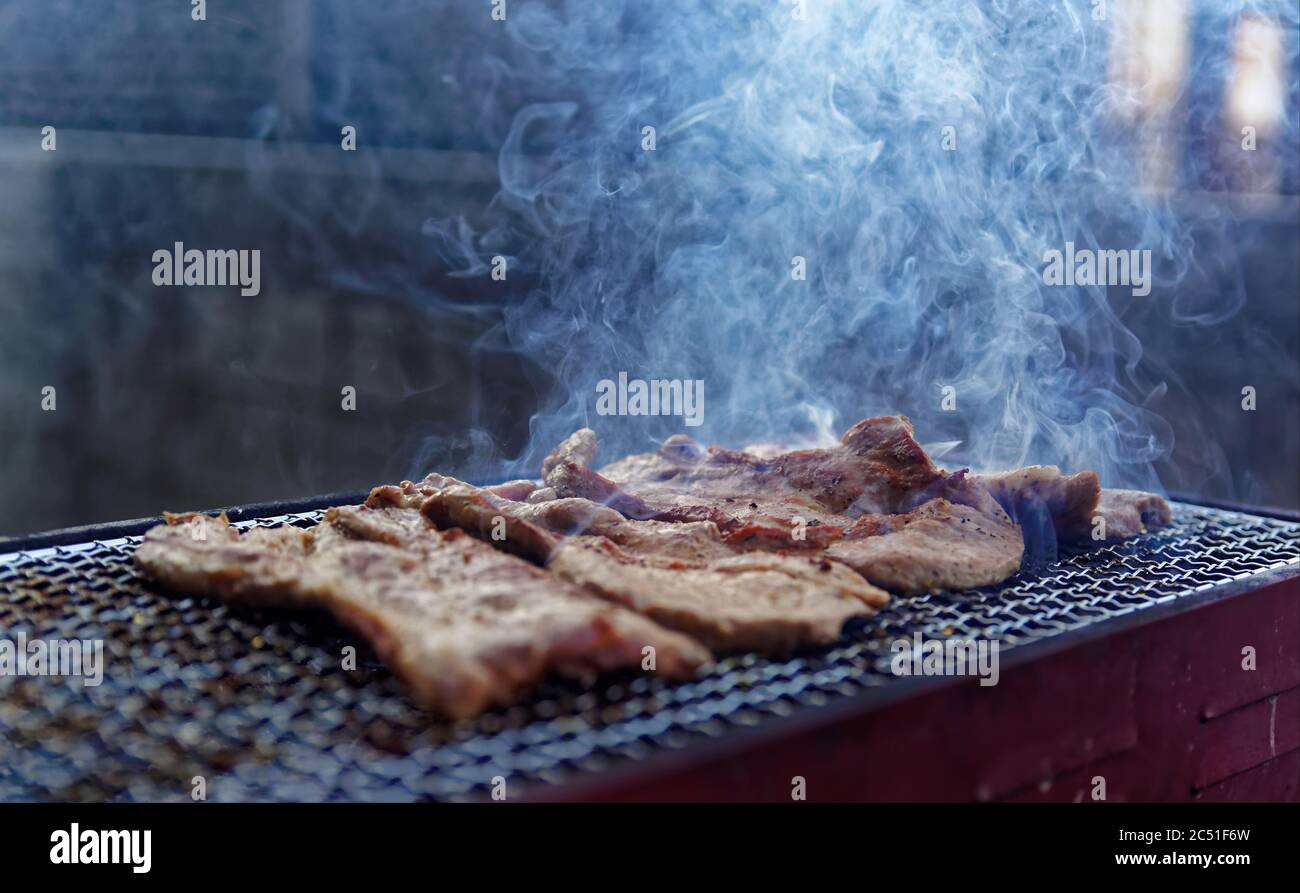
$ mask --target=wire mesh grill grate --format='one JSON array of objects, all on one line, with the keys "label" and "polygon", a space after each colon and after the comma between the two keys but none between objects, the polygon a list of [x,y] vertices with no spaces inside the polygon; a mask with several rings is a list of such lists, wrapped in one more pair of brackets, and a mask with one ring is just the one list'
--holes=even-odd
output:
[{"label": "wire mesh grill grate", "polygon": [[[1178,504],[1172,526],[1134,541],[1069,555],[1049,566],[1026,570],[998,588],[900,599],[833,647],[779,661],[745,654],[727,659],[689,683],[673,685],[640,676],[603,677],[594,687],[548,681],[529,702],[470,721],[451,723],[435,720],[407,701],[399,685],[359,641],[326,618],[232,609],[201,599],[155,593],[133,570],[134,537],[0,556],[0,638],[103,640],[103,684],[89,687],[77,678],[0,675],[0,800],[188,800],[194,777],[203,776],[210,800],[373,800],[452,799],[481,796],[497,775],[518,783],[557,783],[685,746],[895,682],[888,669],[890,641],[899,636],[978,636],[998,639],[1005,651],[1278,568],[1300,564],[1300,524]],[[249,521],[238,526],[313,525],[320,514],[313,512]],[[342,647],[358,646],[357,669],[341,669]]]}]

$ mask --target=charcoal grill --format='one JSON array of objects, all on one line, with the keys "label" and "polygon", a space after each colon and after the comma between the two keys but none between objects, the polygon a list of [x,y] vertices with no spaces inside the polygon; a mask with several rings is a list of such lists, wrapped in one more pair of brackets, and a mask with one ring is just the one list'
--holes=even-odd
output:
[{"label": "charcoal grill", "polygon": [[[57,677],[0,677],[0,800],[187,800],[196,776],[204,777],[209,801],[483,799],[501,779],[510,799],[606,789],[620,778],[646,778],[703,754],[716,755],[839,715],[864,715],[952,680],[895,677],[889,670],[889,643],[897,637],[985,636],[1001,642],[1003,668],[1168,614],[1300,576],[1300,523],[1177,502],[1172,526],[1131,541],[1064,555],[1052,565],[1026,569],[1000,587],[898,599],[874,620],[850,627],[835,646],[776,661],[748,654],[731,657],[689,683],[671,684],[637,675],[605,677],[592,687],[550,680],[526,703],[470,721],[439,722],[406,700],[401,686],[357,640],[327,618],[233,609],[199,598],[180,598],[157,592],[135,572],[132,556],[146,521],[0,545],[0,630],[13,637],[104,640],[105,676],[99,687]],[[232,513],[238,526],[312,526],[335,497],[289,511]],[[357,669],[341,669],[341,648],[359,645]]]}]

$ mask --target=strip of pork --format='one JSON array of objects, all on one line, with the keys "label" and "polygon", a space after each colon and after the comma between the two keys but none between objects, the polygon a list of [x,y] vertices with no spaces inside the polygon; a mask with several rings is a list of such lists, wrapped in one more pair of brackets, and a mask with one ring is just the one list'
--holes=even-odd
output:
[{"label": "strip of pork", "polygon": [[589,468],[596,451],[595,432],[584,428],[560,445],[543,466],[545,484],[561,496],[581,497],[607,504],[629,517],[669,520],[712,520],[724,529],[761,517],[845,525],[865,513],[900,513],[916,507],[919,494],[944,477],[915,440],[911,423],[902,416],[885,416],[862,420],[847,431],[837,447],[783,453],[765,458],[742,451],[714,447],[704,448],[685,436],[672,437],[657,452],[627,457],[596,472]]},{"label": "strip of pork", "polygon": [[1001,582],[1018,570],[1024,551],[1019,529],[983,486],[963,472],[948,473],[936,468],[915,439],[910,421],[902,417],[877,417],[853,425],[835,448],[758,455],[713,447],[705,450],[683,436],[671,438],[655,453],[632,456],[594,472],[585,466],[596,454],[595,434],[584,428],[547,457],[545,481],[559,493],[575,493],[565,485],[575,480],[584,482],[583,490],[615,507],[636,504],[645,515],[663,519],[708,518],[719,527],[727,544],[739,550],[801,551],[828,556],[853,568],[872,583],[903,593],[984,586]]},{"label": "strip of pork", "polygon": [[1102,490],[1096,472],[1086,471],[1064,476],[1057,466],[1030,466],[1000,473],[977,475],[978,479],[1011,516],[1032,529],[1050,522],[1059,541],[1075,540],[1088,535]]},{"label": "strip of pork", "polygon": [[632,521],[606,505],[579,498],[560,498],[534,503],[503,498],[495,489],[478,487],[443,477],[438,481],[374,488],[366,503],[369,507],[406,506],[421,507],[429,518],[443,528],[459,527],[520,556],[544,565],[559,541],[556,537],[583,535],[602,536],[633,553],[669,560],[696,564],[735,555],[738,550],[726,542],[713,522]]},{"label": "strip of pork", "polygon": [[1007,511],[1024,525],[1030,527],[1049,519],[1060,542],[1119,541],[1167,525],[1172,519],[1171,507],[1164,499],[1154,494],[1139,491],[1102,489],[1097,474],[1091,470],[1065,476],[1057,466],[1030,466],[1016,470],[975,476]]},{"label": "strip of pork", "polygon": [[701,644],[599,599],[516,558],[493,549],[458,530],[439,532],[413,509],[331,509],[322,525],[308,532],[285,528],[240,533],[223,519],[196,515],[173,516],[147,533],[135,557],[143,570],[169,589],[234,603],[324,609],[366,638],[389,667],[408,685],[415,700],[430,710],[456,719],[514,703],[550,672],[581,678],[606,670],[642,666],[646,647],[654,648],[656,674],[685,679],[711,658]]},{"label": "strip of pork", "polygon": [[828,557],[846,564],[880,587],[904,593],[972,588],[999,583],[1018,572],[1025,551],[1020,529],[980,484],[963,472],[945,480],[939,493],[909,513],[889,515],[863,515],[825,550]]},{"label": "strip of pork", "polygon": [[[421,510],[439,526],[461,528],[499,546],[546,564],[548,571],[671,628],[691,635],[717,651],[750,650],[785,653],[802,646],[835,642],[848,618],[869,616],[888,601],[888,595],[842,565],[819,558],[768,553],[736,553],[712,522],[670,523],[624,519],[607,507],[574,497],[538,505],[508,501],[471,485],[457,484],[432,489]],[[376,488],[367,504],[381,505],[403,498],[401,488]]]},{"label": "strip of pork", "polygon": [[1102,490],[1097,512],[1105,522],[1105,541],[1119,541],[1168,525],[1172,520],[1172,510],[1168,502],[1157,495],[1140,491],[1107,488]]},{"label": "strip of pork", "polygon": [[735,555],[700,566],[668,566],[630,554],[604,537],[580,537],[567,540],[548,565],[549,570],[673,629],[688,633],[717,651],[747,650],[784,654],[803,646],[829,643],[839,639],[847,619],[870,616],[888,601],[888,595],[846,568],[833,562],[800,560],[764,553]]}]

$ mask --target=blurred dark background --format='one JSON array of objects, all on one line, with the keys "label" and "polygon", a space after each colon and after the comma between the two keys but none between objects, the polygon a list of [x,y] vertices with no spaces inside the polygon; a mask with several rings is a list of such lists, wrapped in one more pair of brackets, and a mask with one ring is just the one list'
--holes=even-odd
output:
[{"label": "blurred dark background", "polygon": [[[0,475],[0,535],[155,513],[164,508],[216,506],[357,488],[412,473],[430,436],[455,453],[458,434],[473,425],[495,433],[504,451],[517,450],[545,372],[478,347],[508,296],[506,283],[453,277],[422,229],[425,220],[484,213],[496,189],[495,148],[505,134],[483,131],[478,110],[458,100],[463,58],[493,37],[477,4],[309,2],[210,3],[207,22],[192,21],[187,3],[142,0],[96,3],[23,1],[0,7],[0,178],[6,198],[0,207],[1,421],[5,457]],[[154,288],[150,256],[176,240],[194,248],[261,248],[262,292],[251,298],[230,289]],[[476,394],[496,406],[520,411],[476,418]],[[340,128],[355,125],[361,151],[342,152]],[[40,127],[58,127],[58,150],[40,151]],[[57,389],[57,411],[41,411],[41,388]],[[356,387],[356,412],[342,411],[343,387]]]},{"label": "blurred dark background", "polygon": [[[0,13],[0,391],[0,536],[94,522],[363,488],[431,468],[458,470],[471,454],[517,455],[529,437],[529,418],[550,391],[552,373],[500,347],[501,311],[530,287],[528,277],[464,276],[427,233],[426,221],[462,218],[478,226],[496,214],[497,160],[509,111],[541,98],[507,79],[493,91],[485,52],[502,61],[522,50],[489,20],[488,2],[210,1],[207,22],[194,22],[180,0],[7,0]],[[1155,384],[1169,368],[1178,378],[1147,405],[1173,425],[1177,446],[1159,470],[1171,490],[1205,498],[1300,509],[1300,219],[1294,158],[1287,154],[1269,170],[1170,186],[1189,221],[1207,221],[1171,317],[1166,306],[1126,300],[1121,314],[1155,362],[1140,373]],[[261,248],[262,292],[152,287],[152,252],[178,241],[194,248]],[[1187,76],[1204,101],[1186,116],[1173,154],[1213,152],[1222,83],[1196,81],[1198,55],[1228,52],[1220,31],[1194,25]],[[361,151],[340,151],[342,126],[356,126]],[[57,127],[57,152],[41,151],[41,127]],[[1258,411],[1241,411],[1243,386],[1257,389]],[[343,387],[356,387],[356,412],[341,409]],[[41,410],[45,386],[56,388],[57,410]],[[1246,296],[1239,306],[1225,307],[1226,294]],[[1295,119],[1295,96],[1288,94],[1285,115]]]}]

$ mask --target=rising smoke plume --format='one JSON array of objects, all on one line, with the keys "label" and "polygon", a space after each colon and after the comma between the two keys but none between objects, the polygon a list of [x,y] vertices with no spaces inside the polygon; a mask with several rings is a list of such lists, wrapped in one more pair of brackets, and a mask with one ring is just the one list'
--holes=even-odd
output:
[{"label": "rising smoke plume", "polygon": [[[595,383],[623,371],[634,377],[704,379],[709,407],[700,439],[726,443],[816,439],[871,414],[901,412],[913,418],[923,439],[963,442],[950,461],[997,468],[1039,462],[1098,469],[1108,484],[1158,488],[1151,464],[1171,450],[1170,427],[1142,405],[1150,395],[1133,375],[1143,351],[1103,286],[1046,287],[1043,253],[1071,241],[1080,247],[1151,250],[1156,270],[1152,296],[1122,300],[1169,301],[1192,260],[1188,235],[1160,199],[1137,188],[1143,123],[1116,113],[1137,99],[1106,83],[1109,20],[1096,21],[1083,3],[774,2],[577,3],[513,5],[507,28],[541,62],[517,76],[557,98],[518,111],[501,150],[499,206],[508,210],[511,232],[467,233],[461,224],[430,229],[474,273],[497,242],[514,240],[518,264],[539,278],[524,302],[510,310],[501,337],[556,374],[556,393],[534,420],[532,445],[517,469],[531,474],[547,447],[581,424],[597,427],[612,455],[682,429],[680,419],[604,418],[594,415]],[[791,277],[794,258],[806,259],[806,281]],[[646,127],[654,127],[655,150],[645,149]]]}]

